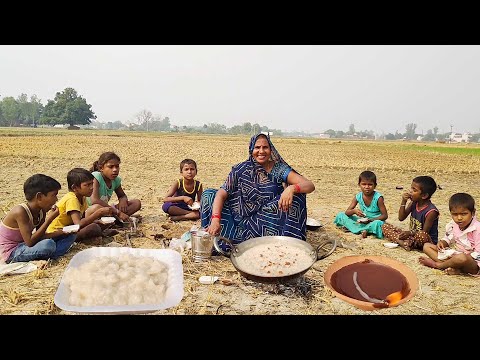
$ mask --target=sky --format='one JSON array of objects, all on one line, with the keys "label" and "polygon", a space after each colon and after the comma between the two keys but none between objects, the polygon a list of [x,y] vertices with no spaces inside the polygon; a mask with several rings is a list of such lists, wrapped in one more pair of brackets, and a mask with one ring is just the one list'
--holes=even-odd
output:
[{"label": "sky", "polygon": [[472,45],[244,45],[0,45],[0,100],[8,95],[16,98],[22,93],[38,96],[44,105],[67,87],[71,87],[91,105],[98,121],[106,122],[113,121],[132,122],[143,109],[163,118],[168,116],[172,125],[199,126],[210,123],[220,123],[229,127],[249,122],[287,131],[322,132],[329,129],[348,131],[350,124],[354,124],[356,130],[372,130],[378,134],[398,131],[404,133],[407,123],[417,123],[417,133],[425,133],[437,126],[440,132],[480,132],[480,46]]}]

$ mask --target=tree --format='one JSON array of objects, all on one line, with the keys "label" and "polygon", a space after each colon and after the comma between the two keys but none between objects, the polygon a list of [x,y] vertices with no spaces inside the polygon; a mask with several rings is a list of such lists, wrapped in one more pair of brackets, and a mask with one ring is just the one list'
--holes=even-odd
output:
[{"label": "tree", "polygon": [[147,131],[149,131],[149,122],[150,124],[153,120],[153,114],[149,111],[145,109],[143,110],[135,116],[135,120],[136,119],[138,124]]},{"label": "tree", "polygon": [[37,123],[40,118],[43,111],[43,106],[40,101],[35,94],[31,96],[29,102],[27,95],[22,93],[17,99],[19,109],[19,113],[20,123],[27,125],[31,124],[34,125]]},{"label": "tree", "polygon": [[406,133],[405,135],[407,139],[415,139],[416,135],[415,131],[417,127],[417,124],[411,123],[406,125]]},{"label": "tree", "polygon": [[328,129],[328,130],[324,132],[326,134],[331,136],[329,137],[335,137],[336,133],[336,131],[332,129]]},{"label": "tree", "polygon": [[62,92],[57,92],[54,100],[48,100],[47,105],[46,105],[40,122],[53,125],[56,124],[84,125],[91,123],[91,119],[96,119],[96,116],[91,109],[91,105],[87,103],[83,97],[78,95],[75,89],[71,88],[67,88]]},{"label": "tree", "polygon": [[355,134],[356,130],[355,132],[355,128],[354,124],[350,124],[349,126],[349,130],[348,130],[347,134],[351,135]]},{"label": "tree", "polygon": [[435,139],[436,138],[431,129],[430,129],[426,131],[428,132],[427,133],[423,138],[424,141],[434,141]]},{"label": "tree", "polygon": [[480,133],[479,133],[472,134],[472,137],[470,139],[471,142],[479,142],[480,137]]},{"label": "tree", "polygon": [[12,97],[5,97],[0,104],[2,109],[2,115],[5,121],[5,124],[9,126],[14,126],[18,121],[20,113],[18,102]]},{"label": "tree", "polygon": [[245,122],[247,123],[243,123],[242,128],[243,128],[242,132],[244,133],[242,134],[251,134],[252,132],[252,126],[250,122]]}]

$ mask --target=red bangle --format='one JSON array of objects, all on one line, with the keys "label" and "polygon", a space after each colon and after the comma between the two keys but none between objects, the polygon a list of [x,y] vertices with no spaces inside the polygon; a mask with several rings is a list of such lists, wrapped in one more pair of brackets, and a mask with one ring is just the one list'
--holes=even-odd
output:
[{"label": "red bangle", "polygon": [[300,193],[301,191],[300,186],[298,184],[294,184],[295,190],[296,193]]},{"label": "red bangle", "polygon": [[211,219],[216,219],[214,218],[221,219],[221,215],[219,214],[212,214]]}]

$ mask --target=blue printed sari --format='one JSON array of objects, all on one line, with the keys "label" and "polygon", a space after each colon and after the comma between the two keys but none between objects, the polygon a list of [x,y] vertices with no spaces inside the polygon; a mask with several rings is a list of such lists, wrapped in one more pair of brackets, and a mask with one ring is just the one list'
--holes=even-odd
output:
[{"label": "blue printed sari", "polygon": [[[233,166],[231,171],[221,188],[227,192],[228,197],[224,204],[221,215],[221,236],[230,240],[235,244],[254,237],[282,235],[306,240],[306,219],[307,215],[306,200],[306,194],[294,194],[292,205],[287,213],[279,209],[278,202],[283,191],[289,173],[294,170],[284,161],[271,142],[270,138],[266,136],[271,149],[271,156],[275,163],[269,174],[260,164],[255,161],[252,155],[253,149],[258,137],[263,134],[257,134],[251,138],[249,149],[249,156],[248,160]],[[216,189],[207,189],[202,193],[201,206],[201,227],[207,227],[210,223],[213,202],[217,191]],[[228,249],[228,245],[221,243],[223,250]]]}]

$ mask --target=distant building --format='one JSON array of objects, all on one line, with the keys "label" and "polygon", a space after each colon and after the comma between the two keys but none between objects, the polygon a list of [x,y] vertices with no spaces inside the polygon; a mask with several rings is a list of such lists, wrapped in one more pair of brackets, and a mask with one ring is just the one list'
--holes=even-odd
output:
[{"label": "distant building", "polygon": [[454,133],[450,134],[448,138],[446,139],[450,142],[460,143],[463,142],[467,143],[471,140],[469,139],[473,136],[469,133],[467,132],[462,134],[460,133]]},{"label": "distant building", "polygon": [[268,136],[272,136],[273,134],[273,132],[269,132],[263,131],[261,133]]},{"label": "distant building", "polygon": [[331,138],[331,135],[330,134],[320,133],[321,134],[316,134],[315,137],[322,138]]}]

